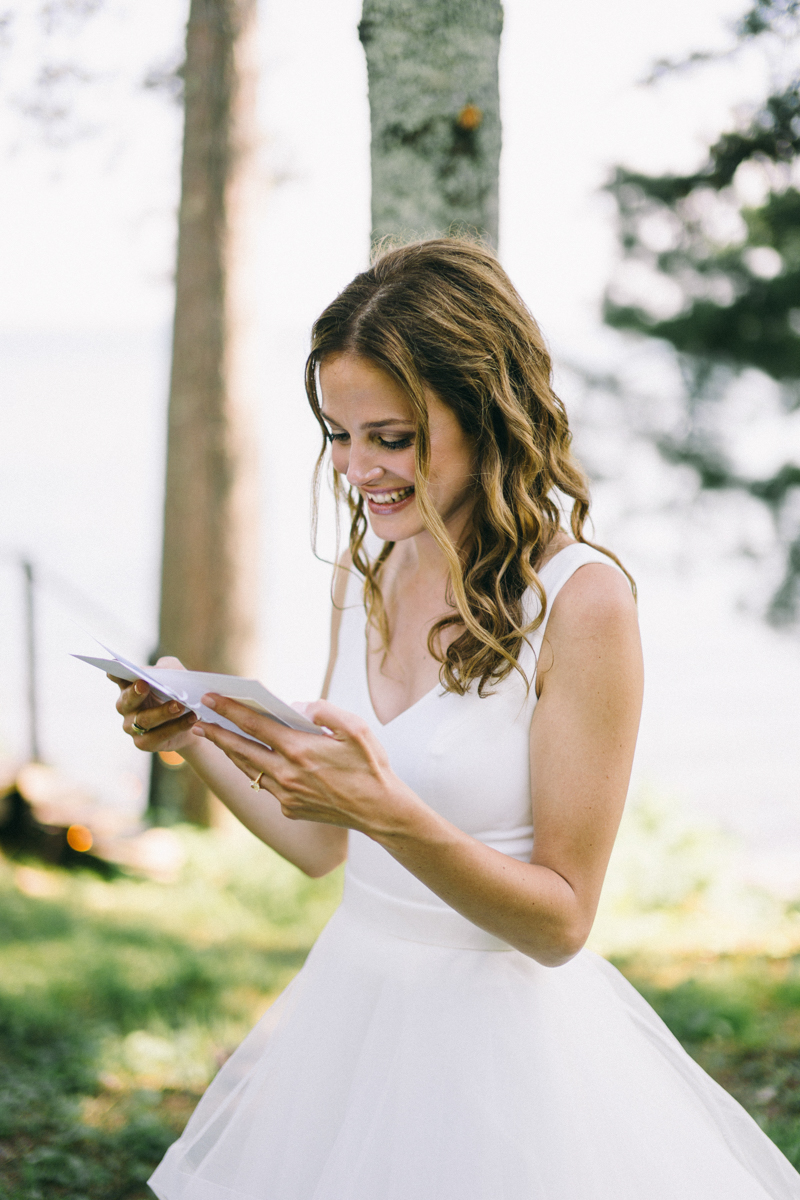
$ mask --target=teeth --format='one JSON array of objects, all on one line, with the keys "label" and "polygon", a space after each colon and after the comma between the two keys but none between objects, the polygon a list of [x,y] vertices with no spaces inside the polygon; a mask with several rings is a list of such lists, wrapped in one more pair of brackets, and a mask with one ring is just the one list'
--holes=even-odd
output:
[{"label": "teeth", "polygon": [[402,489],[390,492],[378,493],[373,492],[369,494],[372,501],[377,504],[385,504],[394,503],[406,498],[413,492],[413,485]]}]

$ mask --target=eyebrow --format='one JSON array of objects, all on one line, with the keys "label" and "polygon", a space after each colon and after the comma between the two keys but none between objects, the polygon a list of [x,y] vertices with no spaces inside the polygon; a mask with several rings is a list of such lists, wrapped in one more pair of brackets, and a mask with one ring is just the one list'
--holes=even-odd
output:
[{"label": "eyebrow", "polygon": [[[361,429],[377,429],[389,426],[395,426],[399,425],[414,426],[415,421],[401,418],[390,418],[383,420],[365,423],[360,426]],[[331,424],[343,428],[338,422],[323,411],[322,414],[323,418]]]}]

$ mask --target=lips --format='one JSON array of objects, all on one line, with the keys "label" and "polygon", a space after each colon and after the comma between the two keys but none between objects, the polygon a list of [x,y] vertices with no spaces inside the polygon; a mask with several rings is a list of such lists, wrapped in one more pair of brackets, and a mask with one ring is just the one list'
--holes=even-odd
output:
[{"label": "lips", "polygon": [[372,491],[365,493],[369,509],[373,512],[383,514],[394,512],[405,506],[413,498],[415,489],[413,485],[407,487],[382,491]]}]

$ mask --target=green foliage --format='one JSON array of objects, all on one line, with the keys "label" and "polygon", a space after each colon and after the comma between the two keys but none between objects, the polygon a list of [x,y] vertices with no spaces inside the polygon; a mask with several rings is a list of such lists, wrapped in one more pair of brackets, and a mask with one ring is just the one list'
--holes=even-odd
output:
[{"label": "green foliage", "polygon": [[[701,172],[687,176],[648,177],[618,168],[609,188],[618,202],[621,241],[626,253],[678,285],[683,299],[678,314],[662,319],[644,304],[620,304],[608,295],[604,310],[606,322],[614,327],[630,329],[669,341],[677,351],[709,365],[726,366],[734,370],[753,365],[780,382],[800,378],[800,193],[793,187],[770,193],[762,207],[739,210],[743,221],[741,240],[734,245],[717,242],[694,202],[704,191],[720,192],[732,183],[737,167],[748,161],[792,162],[800,150],[800,96],[795,85],[788,94],[772,98],[747,133],[726,136],[711,149],[708,163]],[[657,250],[647,243],[646,224],[659,217],[669,223],[672,245]],[[774,278],[765,278],[749,252],[767,246],[776,253]]]},{"label": "green foliage", "polygon": [[722,988],[704,984],[694,979],[689,979],[671,988],[654,988],[643,983],[638,988],[684,1046],[703,1043],[711,1039],[735,1038],[743,1039],[752,1034],[756,1018],[753,1004],[741,995],[740,989]]},{"label": "green foliage", "polygon": [[[744,370],[755,369],[781,384],[786,409],[800,406],[800,195],[791,172],[800,157],[800,74],[769,96],[747,122],[717,138],[698,170],[684,175],[648,175],[618,166],[607,187],[617,204],[620,244],[625,262],[641,271],[634,296],[612,284],[604,301],[604,319],[610,326],[661,340],[677,352],[687,385],[682,421],[671,436],[657,430],[652,437],[667,459],[695,469],[701,488],[739,490],[769,506],[785,552],[785,576],[772,601],[770,615],[778,621],[794,617],[800,600],[800,536],[795,503],[800,485],[800,466],[788,461],[767,477],[756,477],[734,468],[725,449],[726,415],[724,397],[727,385]],[[790,45],[800,37],[800,5],[794,0],[758,0],[739,25],[740,43],[777,36]],[[738,185],[742,171],[759,174],[767,189],[763,202],[753,207],[743,203]],[[666,307],[664,285],[670,286],[673,303]],[[656,289],[642,285],[642,277],[663,285]],[[666,72],[677,64],[663,64]]]},{"label": "green foliage", "polygon": [[645,956],[625,958],[617,963],[692,1055],[748,1109],[797,1169],[800,1165],[800,956],[781,959],[753,956],[720,956],[715,958],[654,960]]},{"label": "green foliage", "polygon": [[795,1116],[775,1119],[768,1119],[763,1123],[765,1131],[795,1167],[800,1170],[800,1123],[796,1114]]},{"label": "green foliage", "polygon": [[37,1200],[56,1196],[77,1200],[95,1196],[113,1200],[146,1195],[146,1180],[176,1134],[157,1117],[145,1111],[132,1113],[126,1125],[118,1131],[101,1131],[83,1125],[76,1114],[63,1107],[51,1108],[47,1124],[40,1117],[35,1125],[37,1140],[31,1138],[30,1118],[41,1112],[42,1095],[38,1093],[35,1104],[22,1109],[21,1114],[28,1118],[24,1159],[9,1196],[15,1200]]},{"label": "green foliage", "polygon": [[32,995],[24,993],[20,996],[3,995],[0,999],[0,1040],[2,1061],[11,1073],[45,1076],[55,1088],[68,1094],[90,1089],[94,1083],[93,1061],[98,1047],[98,1036],[80,1015],[60,1005],[53,995]]},{"label": "green foliage", "polygon": [[767,33],[784,34],[794,32],[800,11],[798,0],[757,0],[752,9],[747,12],[741,20],[739,27],[739,34],[742,39],[758,37]]},{"label": "green foliage", "polygon": [[[122,878],[106,881],[65,871],[0,863],[0,1194],[10,1200],[146,1200],[146,1179],[184,1123],[215,1070],[295,972],[339,895],[339,876],[311,882],[248,837],[179,830],[188,857],[179,883],[168,885]],[[800,957],[776,959],[730,956],[652,960],[634,953],[618,964],[707,1070],[740,1098],[794,1162],[800,1165]],[[638,874],[625,876],[648,906],[690,905],[708,886],[708,842],[651,801],[643,805],[631,827],[631,859],[647,859]],[[654,878],[646,844],[656,834],[667,858],[660,877]],[[690,864],[677,876],[674,868],[685,859]]]},{"label": "green foliage", "polygon": [[179,883],[167,885],[124,878],[104,882],[91,875],[0,863],[0,1194],[12,1200],[136,1200],[149,1194],[144,1183],[181,1127],[219,1064],[244,1036],[268,1002],[294,975],[338,896],[339,877],[312,882],[243,833],[228,836],[179,830],[187,858]]}]

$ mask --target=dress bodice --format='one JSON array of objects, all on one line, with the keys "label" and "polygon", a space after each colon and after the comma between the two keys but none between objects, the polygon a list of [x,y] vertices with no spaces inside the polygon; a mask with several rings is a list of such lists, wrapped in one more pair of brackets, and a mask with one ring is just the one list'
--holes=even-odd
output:
[{"label": "dress bodice", "polygon": [[[316,942],[303,968],[222,1068],[149,1183],[159,1200],[497,1200],[677,1200],[800,1200],[800,1176],[745,1111],[692,1060],[640,995],[611,965],[585,949],[553,970],[480,929],[442,901],[369,838],[352,832],[344,899]],[[367,688],[365,618],[354,578],[343,623],[331,699],[363,716],[385,747],[395,770],[427,803],[462,829],[506,854],[526,858],[533,844],[528,729],[536,704],[535,692],[513,673],[485,699],[447,694],[438,687],[384,727],[374,716]],[[556,554],[540,573],[549,605],[578,566],[609,560],[579,544]],[[529,678],[544,631],[535,632],[521,662]]]},{"label": "dress bodice", "polygon": [[[452,824],[488,846],[522,861],[530,860],[534,835],[531,806],[530,726],[537,699],[533,684],[536,661],[554,599],[575,570],[590,563],[614,564],[605,554],[575,542],[552,557],[539,572],[548,602],[544,622],[531,634],[519,660],[530,687],[516,670],[480,698],[475,685],[463,696],[447,692],[438,685],[384,726],[376,717],[371,701],[367,675],[366,615],[358,576],[350,576],[340,628],[337,659],[329,692],[331,702],[364,718],[386,750],[393,770],[423,801]],[[475,944],[480,948],[505,948],[505,944],[469,923],[395,860],[385,849],[364,835],[350,831],[344,902],[382,908],[383,923],[395,916],[399,935],[420,936],[449,944]],[[538,610],[538,599],[532,591],[525,596],[525,610],[532,620]]]}]

